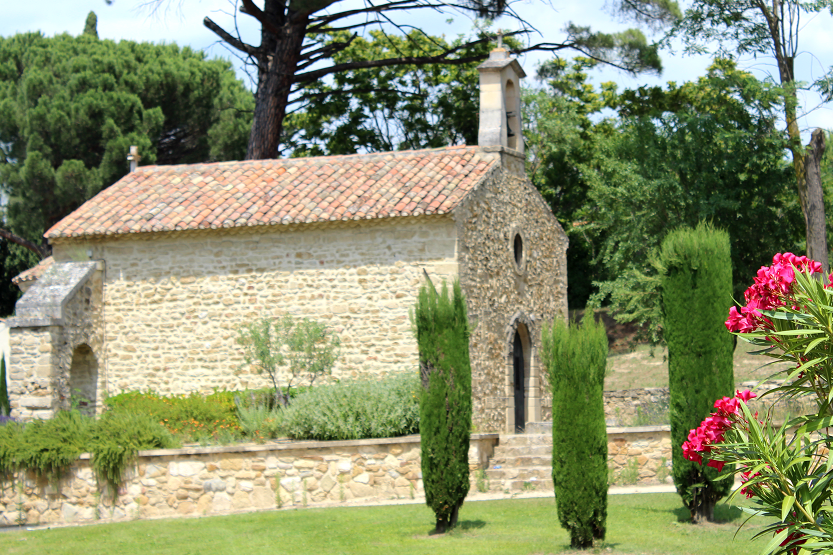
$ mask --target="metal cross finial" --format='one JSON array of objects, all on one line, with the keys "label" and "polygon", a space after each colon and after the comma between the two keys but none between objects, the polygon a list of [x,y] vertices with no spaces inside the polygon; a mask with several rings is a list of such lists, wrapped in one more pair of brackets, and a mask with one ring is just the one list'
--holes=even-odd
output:
[{"label": "metal cross finial", "polygon": [[501,29],[499,29],[497,35],[497,43],[496,48],[498,49],[502,49],[504,48],[503,41],[503,33]]}]

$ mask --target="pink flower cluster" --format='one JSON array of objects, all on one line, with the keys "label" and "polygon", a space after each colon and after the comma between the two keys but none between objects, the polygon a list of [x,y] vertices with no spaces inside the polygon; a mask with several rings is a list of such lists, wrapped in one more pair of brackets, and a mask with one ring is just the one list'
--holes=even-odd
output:
[{"label": "pink flower cluster", "polygon": [[[792,285],[795,280],[795,271],[814,273],[822,272],[821,264],[804,256],[797,256],[791,253],[779,253],[774,256],[772,266],[762,266],[754,279],[754,284],[745,291],[744,295],[746,303],[738,312],[737,307],[731,307],[725,325],[730,332],[748,333],[761,329],[771,329],[771,322],[759,311],[772,309],[785,305],[792,292]],[[828,280],[833,282],[833,273]]]},{"label": "pink flower cluster", "polygon": [[[725,432],[732,426],[732,417],[738,414],[740,400],[746,402],[757,396],[749,390],[742,391],[736,391],[736,396],[732,398],[724,397],[716,401],[714,407],[718,410],[704,420],[699,427],[690,431],[687,441],[683,443],[682,447],[684,458],[702,465],[702,453],[708,454],[713,450],[713,445],[723,441]],[[721,471],[725,462],[710,459],[706,465]]]}]

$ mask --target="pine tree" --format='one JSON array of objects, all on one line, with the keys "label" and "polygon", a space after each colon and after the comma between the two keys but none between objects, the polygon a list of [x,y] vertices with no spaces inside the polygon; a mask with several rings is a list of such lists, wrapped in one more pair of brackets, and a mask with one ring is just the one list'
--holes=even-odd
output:
[{"label": "pine tree", "polygon": [[469,351],[469,331],[466,306],[459,283],[455,280],[451,296],[445,281],[439,294],[428,279],[421,289],[412,317],[417,337],[422,387],[420,406],[421,464],[427,505],[434,511],[436,518],[436,532],[443,533],[456,525],[459,511],[469,490],[468,453],[472,419],[471,374]]},{"label": "pine tree", "polygon": [[695,229],[683,228],[669,234],[663,242],[659,261],[662,304],[665,327],[664,333],[669,353],[670,420],[671,428],[673,478],[678,491],[695,522],[702,520],[712,521],[715,503],[730,492],[732,480],[715,481],[719,474],[715,470],[684,459],[681,447],[691,429],[696,428],[713,409],[714,400],[731,395],[734,383],[733,368],[733,338],[723,326],[728,308],[732,303],[732,275],[729,238],[727,233],[702,222]]},{"label": "pine tree", "polygon": [[606,528],[608,476],[607,459],[607,437],[604,413],[603,389],[608,350],[607,336],[603,325],[596,322],[589,310],[581,324],[568,326],[561,319],[543,332],[543,360],[548,372],[553,396],[553,448],[552,471],[559,522],[570,532],[572,548],[592,547],[594,540],[604,540]]}]

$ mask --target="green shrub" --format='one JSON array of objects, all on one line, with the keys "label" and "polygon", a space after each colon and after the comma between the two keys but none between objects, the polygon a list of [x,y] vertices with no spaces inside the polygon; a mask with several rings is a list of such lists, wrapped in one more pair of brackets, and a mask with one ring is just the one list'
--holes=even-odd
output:
[{"label": "green shrub", "polygon": [[[733,395],[733,336],[725,331],[726,306],[732,305],[732,275],[729,237],[725,232],[715,230],[712,226],[702,223],[695,229],[681,229],[669,234],[663,242],[659,263],[661,279],[661,296],[665,329],[664,333],[669,353],[670,420],[672,444],[672,468],[675,485],[695,521],[702,519],[712,520],[715,503],[730,492],[732,480],[717,480],[718,474],[715,470],[684,459],[681,447],[691,429],[696,428],[713,409],[713,400]],[[732,472],[728,467],[723,473]]]},{"label": "green shrub", "polygon": [[90,440],[89,450],[92,454],[92,467],[100,481],[104,481],[110,486],[114,497],[123,481],[124,473],[128,466],[134,461],[139,450],[171,448],[180,446],[168,430],[153,417],[148,414],[120,412],[106,412],[95,422]]},{"label": "green shrub", "polygon": [[[316,387],[296,397],[291,405],[275,412],[273,417],[276,421],[273,432],[296,439],[337,440],[394,437],[418,433],[419,429],[418,381],[414,376],[397,375],[383,381],[361,380]],[[241,411],[241,428],[244,419]]]},{"label": "green shrub", "polygon": [[283,431],[283,419],[286,409],[269,407],[271,403],[267,402],[259,405],[251,404],[242,404],[238,406],[239,425],[244,436],[260,443],[268,439],[286,435]]},{"label": "green shrub", "polygon": [[469,490],[468,450],[472,423],[471,372],[469,353],[469,330],[466,306],[459,283],[455,280],[451,297],[445,282],[439,294],[428,279],[421,289],[413,313],[413,322],[417,338],[421,380],[420,407],[421,463],[426,502],[436,515],[436,532],[442,533],[456,525],[459,511]]},{"label": "green shrub", "polygon": [[[259,373],[265,372],[273,383],[276,403],[288,405],[290,398],[289,392],[295,379],[306,379],[311,386],[318,376],[330,374],[339,355],[340,339],[334,332],[325,325],[307,318],[297,319],[287,314],[280,318],[265,317],[242,325],[237,328],[237,343],[243,347],[243,357],[246,365],[253,367]],[[278,382],[279,367],[288,366],[289,380],[285,387],[281,388]]]},{"label": "green shrub", "polygon": [[187,395],[165,396],[150,392],[125,392],[105,400],[105,406],[114,413],[145,414],[152,416],[172,433],[187,442],[201,442],[211,439],[215,439],[224,434],[239,434],[240,430],[237,421],[237,413],[233,392],[217,392],[206,397],[196,392]]},{"label": "green shrub", "polygon": [[38,475],[46,477],[51,481],[57,480],[63,473],[78,457],[82,453],[88,450],[90,442],[94,420],[76,411],[59,411],[52,419],[31,421],[25,425],[21,434],[16,436],[18,442],[16,446],[12,446],[13,452],[12,456],[16,468],[34,470]]},{"label": "green shrub", "polygon": [[542,332],[543,361],[547,369],[552,392],[553,430],[552,471],[559,522],[570,533],[572,548],[583,548],[592,546],[595,539],[604,539],[606,530],[607,494],[609,475],[607,464],[607,438],[604,412],[603,389],[608,350],[608,341],[603,324],[596,322],[591,311],[587,312],[581,324],[568,326],[560,319]]}]

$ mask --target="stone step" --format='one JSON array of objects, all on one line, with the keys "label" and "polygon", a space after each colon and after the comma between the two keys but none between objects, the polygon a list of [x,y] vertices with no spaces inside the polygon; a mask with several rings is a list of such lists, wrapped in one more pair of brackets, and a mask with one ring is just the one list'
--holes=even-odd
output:
[{"label": "stone step", "polygon": [[552,438],[551,434],[500,434],[499,445],[501,447],[533,446],[540,445],[552,445]]},{"label": "stone step", "polygon": [[513,458],[524,456],[551,457],[552,453],[552,445],[538,445],[516,446],[508,447],[500,445],[495,448],[492,460],[502,459],[507,460]]},{"label": "stone step", "polygon": [[540,480],[551,479],[552,471],[550,467],[510,467],[506,468],[501,468],[497,469],[493,468],[486,470],[486,475],[489,480],[522,480],[520,481],[533,479]]},{"label": "stone step", "polygon": [[550,453],[542,455],[494,456],[490,459],[489,468],[494,468],[495,466],[510,467],[516,467],[521,466],[525,467],[536,466],[550,467],[552,461]]}]

